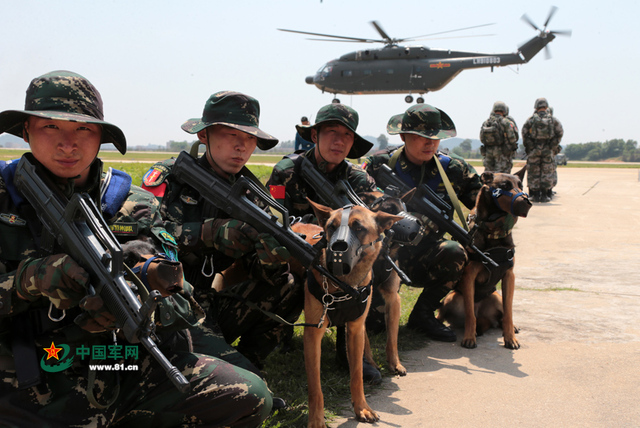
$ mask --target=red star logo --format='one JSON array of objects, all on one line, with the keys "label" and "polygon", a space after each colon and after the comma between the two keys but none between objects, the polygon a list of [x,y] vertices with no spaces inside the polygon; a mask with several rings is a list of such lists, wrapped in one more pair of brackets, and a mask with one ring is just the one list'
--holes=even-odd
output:
[{"label": "red star logo", "polygon": [[63,350],[63,348],[57,348],[54,343],[55,342],[52,342],[50,347],[48,348],[42,348],[48,353],[47,360],[53,357],[59,360],[58,353]]}]

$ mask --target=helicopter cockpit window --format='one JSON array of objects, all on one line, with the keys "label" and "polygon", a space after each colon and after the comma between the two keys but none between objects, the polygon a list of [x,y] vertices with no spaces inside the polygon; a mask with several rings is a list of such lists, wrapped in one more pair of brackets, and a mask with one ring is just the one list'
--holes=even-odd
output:
[{"label": "helicopter cockpit window", "polygon": [[331,72],[333,67],[325,64],[324,66],[319,69],[318,74],[325,76],[328,76]]}]

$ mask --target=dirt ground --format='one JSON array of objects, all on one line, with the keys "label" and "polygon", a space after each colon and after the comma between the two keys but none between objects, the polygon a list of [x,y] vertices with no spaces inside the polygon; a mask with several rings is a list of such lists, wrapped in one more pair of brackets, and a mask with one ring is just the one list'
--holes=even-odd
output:
[{"label": "dirt ground", "polygon": [[[399,356],[410,373],[405,377],[385,378],[381,387],[367,387],[368,402],[382,417],[375,427],[429,427],[433,426],[476,427],[508,425],[522,427],[636,427],[640,426],[640,233],[640,169],[569,169],[560,167],[557,194],[552,203],[535,203],[527,218],[519,220],[514,231],[516,246],[516,289],[514,305],[514,321],[521,331],[518,337],[522,347],[515,351],[504,348],[500,330],[493,330],[478,339],[478,348],[470,350],[460,347],[461,330],[456,330],[458,343],[444,343],[427,340],[423,349],[403,353]],[[330,425],[335,428],[348,428],[368,425],[356,423],[352,410]]]}]

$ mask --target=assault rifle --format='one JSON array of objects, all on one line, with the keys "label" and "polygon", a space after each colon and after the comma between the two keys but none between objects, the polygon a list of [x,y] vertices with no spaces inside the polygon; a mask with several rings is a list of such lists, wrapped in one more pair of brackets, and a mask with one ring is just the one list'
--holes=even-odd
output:
[{"label": "assault rifle", "polygon": [[[267,233],[271,235],[283,246],[305,267],[315,269],[323,275],[329,278],[345,292],[357,298],[354,288],[339,280],[318,262],[319,255],[327,241],[323,240],[313,246],[307,242],[298,234],[291,229],[290,224],[288,210],[271,197],[268,193],[251,180],[243,176],[239,177],[233,185],[219,178],[204,168],[186,151],[181,151],[172,168],[171,173],[179,181],[187,184],[193,188],[208,202],[231,217],[244,222],[252,226],[260,233]],[[282,224],[275,215],[264,210],[248,198],[248,191],[250,196],[254,197],[266,206],[282,215]]]},{"label": "assault rifle", "polygon": [[339,180],[334,184],[329,182],[313,165],[305,156],[300,156],[303,158],[300,169],[300,175],[316,192],[322,203],[334,209],[338,209],[348,205],[358,205],[363,207],[367,207],[361,199],[357,195],[349,183],[343,179]]},{"label": "assault rifle", "polygon": [[[473,233],[469,233],[455,222],[452,215],[453,211],[452,207],[436,194],[427,184],[422,184],[416,188],[416,192],[413,197],[410,203],[420,213],[426,216],[438,226],[443,231],[450,234],[452,238],[464,246],[470,248],[482,258],[484,262],[488,263],[495,267],[498,266],[495,261],[477,248],[473,243]],[[398,187],[403,193],[411,190],[411,187],[402,181],[391,169],[388,165],[383,164],[377,174],[376,181],[379,187],[384,188],[390,185]]]},{"label": "assault rifle", "polygon": [[90,277],[90,284],[87,288],[88,295],[99,295],[110,313],[115,317],[116,327],[121,330],[129,343],[141,343],[160,364],[174,385],[183,393],[189,389],[189,383],[179,370],[171,364],[152,339],[155,335],[155,324],[150,318],[161,298],[160,291],[152,290],[142,305],[124,278],[122,249],[90,197],[85,193],[74,193],[70,200],[64,196],[56,184],[45,174],[39,172],[33,161],[33,155],[29,153],[24,155],[17,166],[14,181],[17,188],[33,207],[43,225],[42,249],[52,252],[57,248],[68,255],[87,271]]}]

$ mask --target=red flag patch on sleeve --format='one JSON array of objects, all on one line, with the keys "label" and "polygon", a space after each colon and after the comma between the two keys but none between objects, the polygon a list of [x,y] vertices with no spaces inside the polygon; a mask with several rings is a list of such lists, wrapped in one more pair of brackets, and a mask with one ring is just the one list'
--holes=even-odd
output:
[{"label": "red flag patch on sleeve", "polygon": [[274,199],[285,199],[285,186],[281,185],[270,185],[269,188],[271,194]]}]

